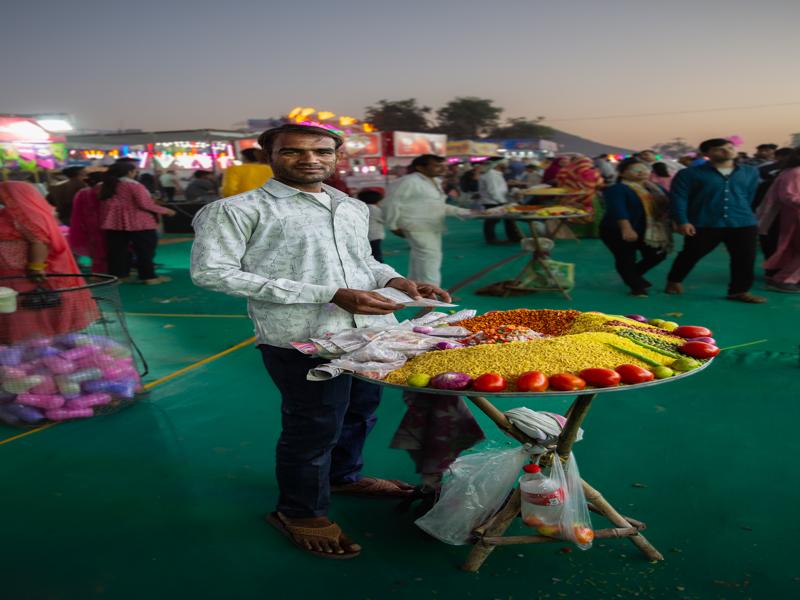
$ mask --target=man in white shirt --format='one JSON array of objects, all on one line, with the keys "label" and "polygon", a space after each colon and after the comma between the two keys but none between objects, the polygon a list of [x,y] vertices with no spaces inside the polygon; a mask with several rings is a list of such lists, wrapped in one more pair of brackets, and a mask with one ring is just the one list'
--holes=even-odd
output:
[{"label": "man in white shirt", "polygon": [[414,283],[372,258],[368,241],[368,210],[366,205],[321,182],[335,171],[337,151],[344,141],[337,133],[323,128],[291,124],[265,132],[259,139],[265,158],[274,170],[274,178],[258,189],[208,204],[197,215],[193,223],[196,235],[192,253],[191,276],[196,285],[248,298],[248,312],[253,320],[264,364],[282,395],[282,431],[277,445],[276,470],[280,495],[276,511],[267,516],[267,521],[301,548],[320,557],[353,558],[361,551],[327,516],[331,491],[364,496],[409,496],[413,488],[403,482],[361,476],[363,442],[376,421],[375,414],[380,398],[380,387],[344,375],[324,382],[308,382],[307,372],[325,360],[300,354],[290,343],[350,328],[396,323],[392,312],[403,307],[372,291],[389,285],[413,297],[428,296],[449,300],[449,295],[435,286]]},{"label": "man in white shirt", "polygon": [[384,203],[385,221],[386,227],[407,240],[410,246],[409,268],[408,275],[410,279],[439,286],[441,282],[442,242],[442,235],[445,230],[445,217],[450,215],[463,217],[471,214],[470,210],[446,204],[447,197],[442,188],[439,178],[444,173],[446,166],[444,158],[433,154],[425,154],[415,158],[411,164],[415,171],[401,178],[390,191]]},{"label": "man in white shirt", "polygon": [[[498,207],[508,203],[508,186],[504,176],[506,161],[498,159],[491,162],[479,179],[479,191],[483,208],[489,209]],[[514,243],[519,242],[522,236],[513,220],[503,219],[507,239],[506,243]],[[499,219],[485,219],[484,224],[484,236],[488,244],[498,244],[495,229]]]},{"label": "man in white shirt", "polygon": [[159,185],[163,191],[167,202],[173,202],[175,198],[176,192],[181,192],[180,186],[176,172],[174,169],[169,169],[159,176]]}]

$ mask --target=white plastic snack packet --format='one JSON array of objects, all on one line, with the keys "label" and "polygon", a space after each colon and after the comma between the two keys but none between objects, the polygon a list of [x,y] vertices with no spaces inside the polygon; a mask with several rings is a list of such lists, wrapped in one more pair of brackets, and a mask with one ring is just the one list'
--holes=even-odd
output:
[{"label": "white plastic snack packet", "polygon": [[420,300],[415,300],[403,292],[394,288],[379,288],[373,291],[388,299],[403,305],[411,307],[454,307],[458,305],[446,303],[440,301],[424,298]]}]

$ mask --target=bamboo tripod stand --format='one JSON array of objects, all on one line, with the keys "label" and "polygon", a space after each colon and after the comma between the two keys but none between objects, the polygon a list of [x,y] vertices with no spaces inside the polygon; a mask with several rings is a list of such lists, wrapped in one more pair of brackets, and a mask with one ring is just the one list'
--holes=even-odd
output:
[{"label": "bamboo tripod stand", "polygon": [[[549,235],[550,239],[554,239],[557,233],[563,228],[570,233],[573,239],[580,241],[572,233],[566,222],[571,219],[582,215],[551,216],[545,217],[536,217],[522,213],[516,213],[497,216],[492,218],[499,220],[521,221],[527,223],[534,248],[531,257],[517,277],[505,286],[505,296],[514,291],[542,292],[557,291],[563,295],[566,299],[571,300],[569,290],[562,286],[549,264],[549,252],[541,242],[543,238],[548,240],[548,236],[539,235],[535,224],[539,222],[548,224],[554,222],[558,223],[555,228]],[[535,273],[535,265],[541,267],[549,282],[549,286],[543,287],[532,287],[525,283],[529,276]]]},{"label": "bamboo tripod stand", "polygon": [[[497,546],[520,544],[535,544],[561,541],[556,539],[539,535],[503,536],[515,518],[521,515],[520,490],[516,488],[498,513],[474,530],[474,546],[462,567],[465,571],[476,572]],[[665,558],[640,532],[646,527],[644,523],[622,515],[593,487],[583,480],[583,488],[591,511],[604,516],[613,524],[613,528],[595,530],[595,539],[628,538],[645,556],[649,561],[659,561]],[[567,460],[581,425],[585,418],[595,394],[587,393],[578,396],[569,409],[566,416],[567,420],[554,450],[543,458]],[[470,400],[505,432],[521,442],[536,444],[536,442],[514,426],[487,398],[480,396],[469,396]]]}]

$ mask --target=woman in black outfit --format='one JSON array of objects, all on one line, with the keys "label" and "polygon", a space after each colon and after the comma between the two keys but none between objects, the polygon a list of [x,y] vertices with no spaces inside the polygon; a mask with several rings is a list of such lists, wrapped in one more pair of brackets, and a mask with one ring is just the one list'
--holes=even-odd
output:
[{"label": "woman in black outfit", "polygon": [[647,289],[652,285],[642,276],[665,259],[672,245],[669,212],[669,201],[663,189],[648,181],[651,171],[648,165],[636,159],[629,159],[618,164],[619,182],[603,190],[606,212],[600,226],[600,237],[615,257],[615,267],[621,278],[630,289],[631,296],[648,297]]}]

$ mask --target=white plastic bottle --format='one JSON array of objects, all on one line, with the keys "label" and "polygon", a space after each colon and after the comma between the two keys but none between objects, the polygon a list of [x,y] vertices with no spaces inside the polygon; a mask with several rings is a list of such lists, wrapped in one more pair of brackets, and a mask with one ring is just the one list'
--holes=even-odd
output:
[{"label": "white plastic bottle", "polygon": [[559,523],[563,511],[565,496],[565,492],[558,481],[543,474],[540,467],[534,463],[523,466],[524,473],[519,480],[521,496],[521,506],[523,522],[527,525],[535,528],[540,534],[555,537],[559,537],[560,531]]}]

